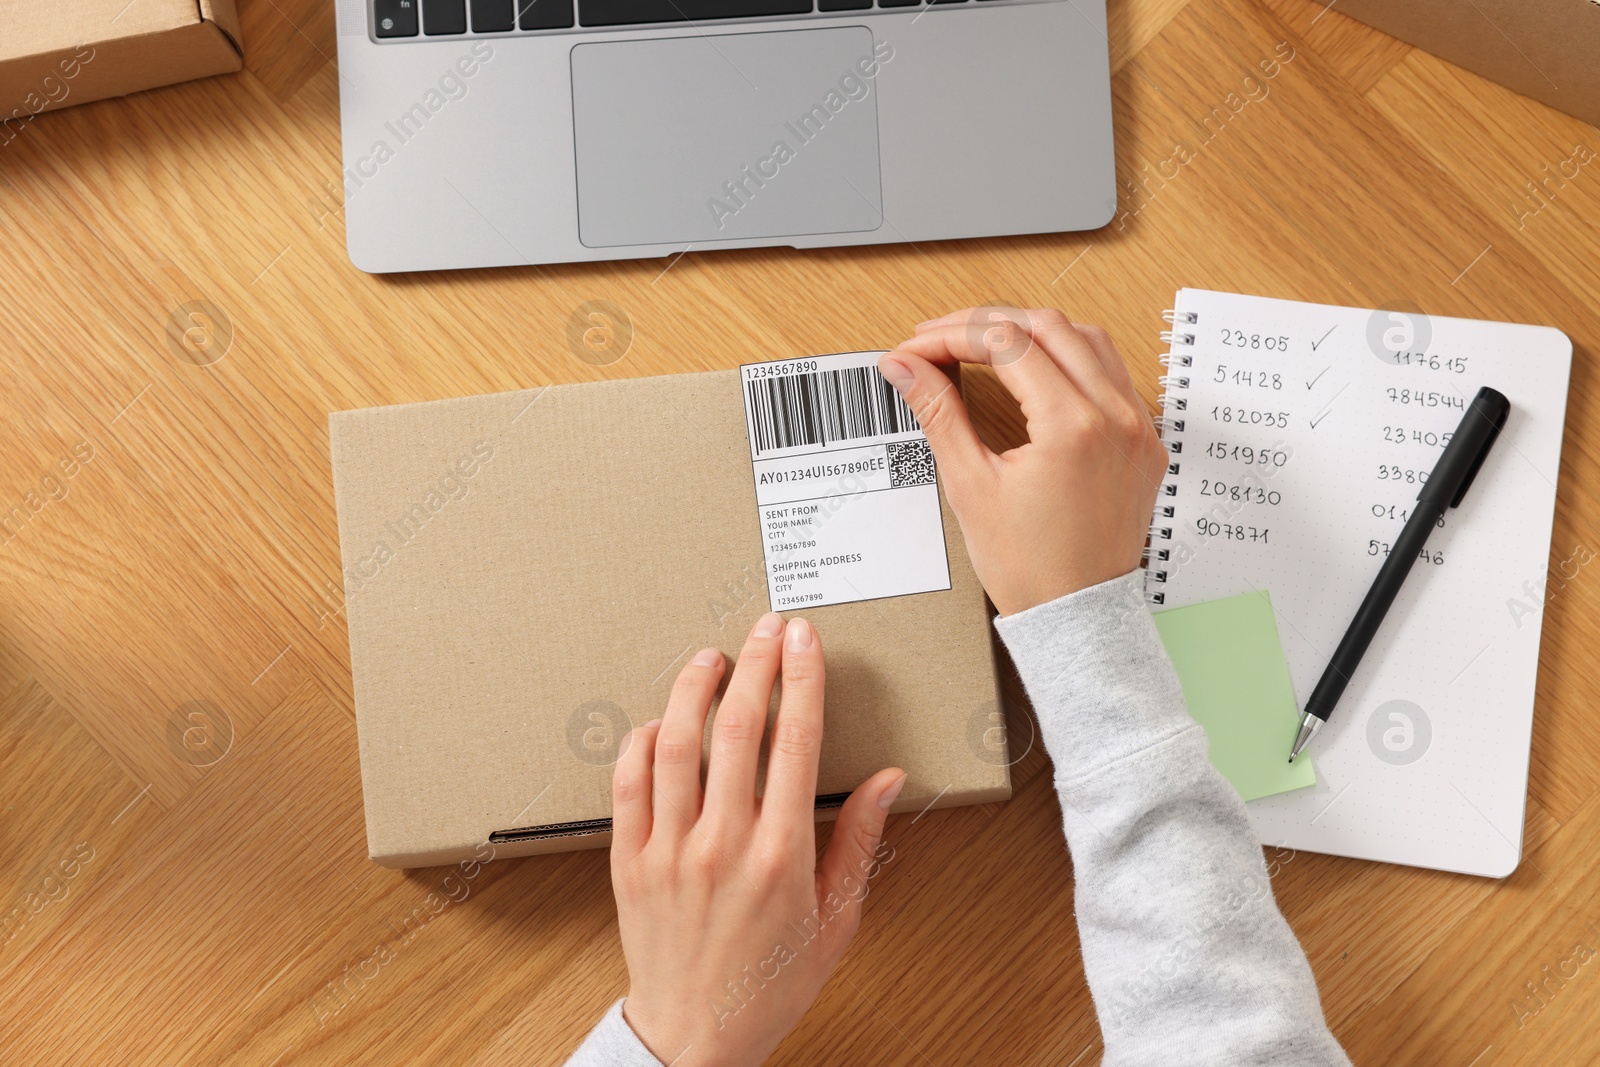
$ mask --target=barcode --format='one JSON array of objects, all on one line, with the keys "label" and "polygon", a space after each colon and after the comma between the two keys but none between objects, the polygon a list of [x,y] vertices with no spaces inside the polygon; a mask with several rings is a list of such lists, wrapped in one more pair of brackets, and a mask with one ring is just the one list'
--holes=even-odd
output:
[{"label": "barcode", "polygon": [[751,380],[745,383],[757,453],[801,445],[827,445],[835,442],[918,430],[914,415],[897,392],[882,377],[875,367],[861,367]]}]

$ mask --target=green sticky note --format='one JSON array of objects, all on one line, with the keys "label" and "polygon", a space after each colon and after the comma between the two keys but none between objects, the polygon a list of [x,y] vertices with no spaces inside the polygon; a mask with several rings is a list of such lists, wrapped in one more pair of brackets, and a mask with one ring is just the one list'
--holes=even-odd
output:
[{"label": "green sticky note", "polygon": [[1315,771],[1308,753],[1289,763],[1288,755],[1298,728],[1299,714],[1268,594],[1264,590],[1156,613],[1154,621],[1179,677],[1189,712],[1207,732],[1211,762],[1247,800],[1315,785]]}]

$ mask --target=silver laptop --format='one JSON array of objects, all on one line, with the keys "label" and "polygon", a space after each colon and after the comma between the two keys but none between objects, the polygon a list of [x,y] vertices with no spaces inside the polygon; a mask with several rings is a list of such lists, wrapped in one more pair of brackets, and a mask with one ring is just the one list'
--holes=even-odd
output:
[{"label": "silver laptop", "polygon": [[407,0],[337,0],[347,250],[358,268],[386,272],[669,256],[688,250],[783,245],[804,248],[1064,231],[1097,228],[1113,218],[1116,197],[1105,0]]}]

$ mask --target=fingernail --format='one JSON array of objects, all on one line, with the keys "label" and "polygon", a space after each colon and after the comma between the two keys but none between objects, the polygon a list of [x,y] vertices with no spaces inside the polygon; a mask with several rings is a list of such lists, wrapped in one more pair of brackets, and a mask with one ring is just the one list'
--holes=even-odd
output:
[{"label": "fingernail", "polygon": [[879,805],[882,810],[888,811],[899,797],[907,781],[907,775],[903,774],[880,795]]},{"label": "fingernail", "polygon": [[915,328],[919,330],[932,325],[940,320],[937,319],[930,319],[917,323]]},{"label": "fingernail", "polygon": [[752,632],[753,636],[764,638],[771,638],[777,636],[783,628],[783,620],[778,614],[769,612],[758,621]]},{"label": "fingernail", "polygon": [[691,661],[694,666],[712,667],[717,665],[721,659],[721,652],[714,648],[706,648],[697,653]]},{"label": "fingernail", "polygon": [[814,632],[809,622],[803,619],[792,619],[787,625],[785,649],[790,652],[801,652],[811,647],[814,639]]},{"label": "fingernail", "polygon": [[879,369],[883,377],[901,394],[906,394],[915,383],[915,375],[907,365],[895,357],[887,356],[880,360]]},{"label": "fingernail", "polygon": [[655,718],[646,723],[644,728],[653,728],[659,726],[663,720],[659,718]]}]

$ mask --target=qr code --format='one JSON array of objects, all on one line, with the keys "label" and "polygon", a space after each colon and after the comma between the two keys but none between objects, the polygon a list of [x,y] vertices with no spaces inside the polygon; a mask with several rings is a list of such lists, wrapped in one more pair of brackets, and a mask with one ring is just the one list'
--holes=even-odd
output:
[{"label": "qr code", "polygon": [[935,482],[936,468],[929,443],[925,440],[913,440],[887,444],[890,472],[891,488],[930,484]]}]

